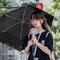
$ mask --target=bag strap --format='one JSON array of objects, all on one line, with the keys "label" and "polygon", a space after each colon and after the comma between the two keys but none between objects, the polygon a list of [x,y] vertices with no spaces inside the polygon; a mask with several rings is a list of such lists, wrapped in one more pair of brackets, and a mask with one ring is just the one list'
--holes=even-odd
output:
[{"label": "bag strap", "polygon": [[47,32],[45,37],[47,38],[47,37],[49,33],[50,32]]}]

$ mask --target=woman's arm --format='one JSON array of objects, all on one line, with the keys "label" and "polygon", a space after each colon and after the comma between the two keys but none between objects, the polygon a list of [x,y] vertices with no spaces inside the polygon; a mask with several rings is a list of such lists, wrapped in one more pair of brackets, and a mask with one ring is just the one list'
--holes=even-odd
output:
[{"label": "woman's arm", "polygon": [[[46,40],[47,44],[47,46],[45,46],[39,42],[38,43],[38,39],[37,41],[35,36],[33,36],[32,40],[34,43],[35,44],[44,52],[49,55],[51,54],[52,45],[51,47],[52,43],[52,36],[50,35],[49,34],[47,38],[48,40]],[[48,39],[48,38],[49,38],[50,39]]]},{"label": "woman's arm", "polygon": [[27,46],[24,51],[25,51],[25,54],[29,55],[29,52],[30,46]]},{"label": "woman's arm", "polygon": [[49,48],[45,46],[38,42],[34,43],[44,52],[49,55],[50,55],[51,51],[48,49]]},{"label": "woman's arm", "polygon": [[[47,48],[49,47],[45,46],[38,42],[34,43],[44,52],[49,55],[50,59],[52,60],[52,54],[51,56],[52,52],[50,51],[52,51],[51,47]],[[52,45],[52,47],[53,47],[53,46]]]}]

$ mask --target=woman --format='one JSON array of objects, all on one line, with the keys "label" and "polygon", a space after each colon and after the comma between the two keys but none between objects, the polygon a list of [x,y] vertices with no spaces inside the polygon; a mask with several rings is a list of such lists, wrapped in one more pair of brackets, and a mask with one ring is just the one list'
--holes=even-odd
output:
[{"label": "woman", "polygon": [[26,38],[28,42],[27,46],[25,48],[25,52],[28,56],[29,54],[28,60],[50,60],[50,56],[53,49],[53,39],[51,33],[48,32],[46,28],[46,30],[44,29],[43,29],[42,25],[44,24],[44,20],[45,20],[43,13],[39,11],[34,11],[36,12],[33,12],[30,18],[30,24],[34,27],[32,28],[31,28],[27,38]]}]

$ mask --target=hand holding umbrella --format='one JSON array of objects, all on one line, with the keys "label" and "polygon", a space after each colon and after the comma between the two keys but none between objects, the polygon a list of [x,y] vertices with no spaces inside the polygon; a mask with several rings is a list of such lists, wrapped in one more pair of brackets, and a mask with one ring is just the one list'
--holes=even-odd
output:
[{"label": "hand holding umbrella", "polygon": [[31,39],[34,44],[36,44],[38,42],[37,38],[33,35],[32,34],[32,39]]}]

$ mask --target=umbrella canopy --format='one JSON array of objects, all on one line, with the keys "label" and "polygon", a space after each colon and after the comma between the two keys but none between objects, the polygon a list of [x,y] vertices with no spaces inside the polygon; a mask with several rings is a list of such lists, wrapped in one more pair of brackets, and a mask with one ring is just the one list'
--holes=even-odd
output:
[{"label": "umbrella canopy", "polygon": [[10,46],[20,51],[21,51],[23,46],[22,45],[24,38],[27,34],[29,31],[29,18],[32,13],[33,12],[37,10],[39,10],[44,13],[44,15],[47,20],[47,22],[49,25],[50,27],[52,25],[53,17],[52,15],[48,14],[48,13],[34,7],[34,6],[28,4],[15,10],[10,12],[5,15],[4,14],[1,18],[0,16],[0,42],[1,42]]}]

